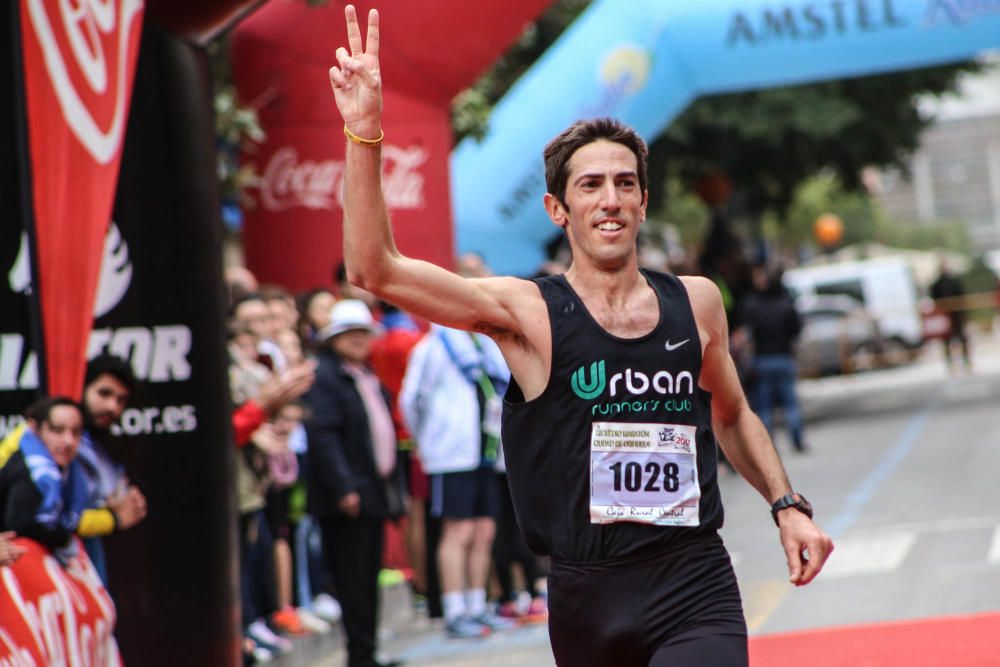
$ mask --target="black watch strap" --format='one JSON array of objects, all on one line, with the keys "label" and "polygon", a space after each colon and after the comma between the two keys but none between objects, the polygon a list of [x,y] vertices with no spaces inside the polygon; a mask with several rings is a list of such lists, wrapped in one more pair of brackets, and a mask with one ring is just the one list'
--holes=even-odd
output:
[{"label": "black watch strap", "polygon": [[795,493],[789,493],[781,497],[772,504],[771,508],[772,518],[778,526],[778,520],[777,516],[778,512],[788,508],[793,508],[803,513],[811,519],[813,516],[813,509],[810,503],[801,494]]}]

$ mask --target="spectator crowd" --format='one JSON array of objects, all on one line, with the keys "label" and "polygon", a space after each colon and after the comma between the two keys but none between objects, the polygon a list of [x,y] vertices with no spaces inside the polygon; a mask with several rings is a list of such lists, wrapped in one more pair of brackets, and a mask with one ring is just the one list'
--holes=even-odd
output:
[{"label": "spectator crowd", "polygon": [[[439,620],[444,635],[457,640],[482,636],[547,619],[543,564],[526,549],[516,525],[506,485],[499,431],[500,402],[510,373],[490,338],[426,325],[349,284],[341,266],[334,274],[334,289],[317,288],[295,295],[276,287],[260,287],[244,268],[230,275],[229,351],[238,499],[242,612],[245,650],[250,660],[266,661],[290,649],[289,636],[327,632],[334,623],[342,622],[350,667],[400,664],[377,650],[380,584],[399,576],[410,586],[416,612]],[[460,272],[473,277],[487,272],[480,258],[470,255],[460,260]]]}]

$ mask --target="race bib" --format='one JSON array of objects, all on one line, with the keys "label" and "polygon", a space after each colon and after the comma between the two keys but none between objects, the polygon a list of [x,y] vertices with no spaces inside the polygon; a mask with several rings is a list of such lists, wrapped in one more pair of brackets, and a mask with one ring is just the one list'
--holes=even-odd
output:
[{"label": "race bib", "polygon": [[593,422],[591,439],[591,488],[590,511],[591,523],[600,524],[625,521],[667,526],[699,526],[700,487],[697,478],[696,451],[696,427],[688,425],[610,422]]}]

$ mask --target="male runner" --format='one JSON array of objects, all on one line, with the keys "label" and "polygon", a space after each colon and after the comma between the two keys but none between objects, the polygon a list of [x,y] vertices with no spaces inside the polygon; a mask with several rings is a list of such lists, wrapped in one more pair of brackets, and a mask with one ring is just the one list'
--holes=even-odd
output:
[{"label": "male runner", "polygon": [[818,574],[834,545],[811,520],[811,508],[792,488],[766,431],[748,406],[728,352],[728,333],[719,290],[707,279],[639,271],[635,241],[647,208],[645,145],[633,131],[610,119],[575,124],[546,147],[546,212],[567,234],[574,260],[566,274],[532,282],[508,277],[464,279],[437,266],[402,256],[394,245],[380,182],[381,96],[378,13],[371,10],[364,47],[354,7],[346,6],[349,49],[339,48],[329,75],[347,137],[345,188],[344,253],[351,281],[416,315],[447,326],[485,333],[497,342],[514,376],[505,400],[503,434],[511,489],[521,527],[532,549],[552,556],[550,587],[550,636],[556,661],[562,665],[746,665],[746,629],[731,563],[717,532],[722,520],[712,432],[735,467],[772,504],[793,585],[805,585]]}]

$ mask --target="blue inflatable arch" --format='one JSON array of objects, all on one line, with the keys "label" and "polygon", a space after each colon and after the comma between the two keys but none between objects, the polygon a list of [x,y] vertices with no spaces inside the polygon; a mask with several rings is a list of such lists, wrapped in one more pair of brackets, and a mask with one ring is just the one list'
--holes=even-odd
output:
[{"label": "blue inflatable arch", "polygon": [[540,203],[545,190],[541,150],[545,143],[575,120],[602,115],[615,116],[637,129],[648,142],[656,138],[681,111],[699,96],[915,68],[965,59],[1000,45],[1000,0],[701,0],[698,4],[676,0],[596,0],[500,101],[491,116],[489,133],[481,143],[467,138],[452,152],[452,192],[458,249],[481,253],[497,273],[523,275],[533,273],[544,259],[542,247],[555,233]]}]

